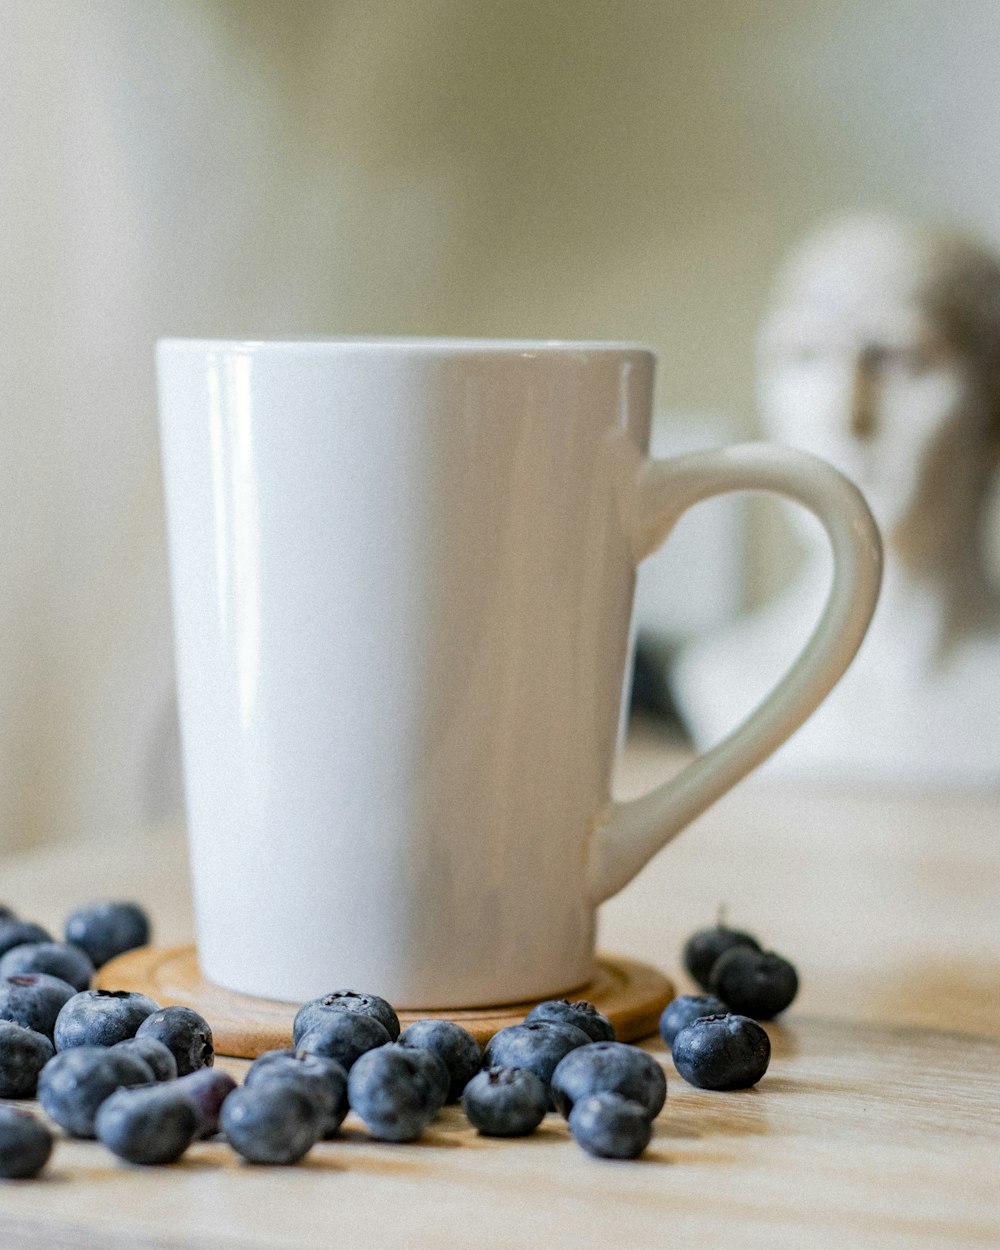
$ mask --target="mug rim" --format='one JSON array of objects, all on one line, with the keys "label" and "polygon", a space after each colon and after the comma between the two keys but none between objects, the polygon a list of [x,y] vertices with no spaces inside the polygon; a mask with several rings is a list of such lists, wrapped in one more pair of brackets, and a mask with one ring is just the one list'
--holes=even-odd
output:
[{"label": "mug rim", "polygon": [[234,339],[169,336],[160,337],[156,343],[157,352],[166,351],[265,353],[269,352],[292,353],[312,351],[343,352],[408,351],[420,354],[509,354],[513,355],[598,353],[603,354],[639,353],[655,357],[656,352],[652,345],[641,341],[452,337],[355,335],[276,338],[250,338]]}]

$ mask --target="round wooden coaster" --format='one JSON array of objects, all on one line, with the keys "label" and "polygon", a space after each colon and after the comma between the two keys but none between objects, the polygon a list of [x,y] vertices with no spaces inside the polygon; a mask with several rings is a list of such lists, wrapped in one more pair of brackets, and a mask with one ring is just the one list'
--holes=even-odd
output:
[{"label": "round wooden coaster", "polygon": [[[286,1048],[292,1045],[292,1025],[298,1006],[238,994],[209,982],[201,974],[194,945],[169,948],[145,947],[124,954],[101,967],[94,983],[100,989],[144,992],[162,1005],[188,1005],[201,1013],[212,1026],[217,1053],[227,1056],[253,1058],[267,1050]],[[613,1024],[620,1041],[635,1041],[656,1031],[660,1014],[675,992],[670,980],[649,965],[630,959],[600,955],[594,979],[572,996],[591,1001]],[[403,1028],[417,1018],[450,1019],[468,1029],[483,1046],[497,1030],[520,1022],[535,1003],[527,1002],[499,1007],[437,1011],[400,1011],[399,1016]]]}]

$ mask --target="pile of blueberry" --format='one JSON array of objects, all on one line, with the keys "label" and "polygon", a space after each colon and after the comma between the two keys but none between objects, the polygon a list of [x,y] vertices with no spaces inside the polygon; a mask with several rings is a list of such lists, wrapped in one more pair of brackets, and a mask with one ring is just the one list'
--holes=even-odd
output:
[{"label": "pile of blueberry", "polygon": [[358,1115],[373,1138],[391,1143],[416,1140],[445,1104],[460,1102],[470,1122],[482,1134],[504,1138],[533,1133],[549,1110],[557,1109],[567,1116],[572,1135],[588,1153],[609,1158],[632,1158],[642,1152],[651,1136],[652,1121],[665,1101],[666,1087],[662,1071],[652,1056],[615,1040],[611,1023],[588,1002],[553,1001],[540,1004],[521,1023],[497,1032],[482,1053],[473,1035],[452,1021],[419,1019],[403,1030],[392,1005],[377,995],[343,990],[324,995],[303,1005],[295,1016],[291,1049],[266,1052],[251,1064],[243,1085],[224,1100],[219,1125],[230,1143],[248,1162],[293,1164],[318,1140],[336,1135],[349,1109]]},{"label": "pile of blueberry", "polygon": [[754,935],[720,924],[698,931],[689,938],[683,950],[684,967],[705,993],[679,996],[666,1006],[659,1022],[660,1035],[671,1052],[677,1072],[690,1083],[704,1089],[725,1090],[750,1088],[766,1073],[770,1058],[770,1037],[757,1021],[772,1019],[791,1004],[799,988],[795,967],[778,953],[763,950]]},{"label": "pile of blueberry", "polygon": [[[291,1048],[266,1052],[251,1063],[242,1086],[215,1068],[211,1027],[199,1013],[186,1006],[161,1007],[143,993],[88,989],[94,971],[109,959],[149,941],[149,918],[135,903],[109,902],[81,907],[67,919],[64,942],[0,907],[0,1099],[37,1099],[49,1117],[69,1136],[98,1139],[120,1158],[139,1165],[176,1162],[194,1141],[220,1133],[246,1161],[256,1164],[293,1164],[318,1142],[335,1136],[352,1109],[377,1141],[415,1141],[446,1103],[460,1103],[471,1124],[484,1136],[511,1137],[533,1134],[549,1110],[565,1115],[572,1138],[589,1154],[604,1158],[635,1158],[645,1150],[666,1096],[665,1073],[652,1054],[617,1041],[611,1022],[588,1001],[549,1000],[533,1008],[522,1023],[498,1031],[482,1052],[474,1036],[453,1022],[422,1018],[404,1030],[386,999],[345,989],[306,1002],[295,1015]],[[793,968],[747,935],[718,926],[693,935],[683,953],[688,971],[715,996],[684,996],[666,1007],[659,1026],[681,1076],[702,1088],[733,1089],[755,1084],[767,1068],[770,1050],[767,1034],[751,1017],[768,1018],[790,1002],[797,984]],[[0,1106],[0,1177],[36,1176],[50,1157],[54,1140],[46,1122],[27,1108]]]},{"label": "pile of blueberry", "polygon": [[[135,903],[111,902],[82,907],[67,919],[64,942],[6,909],[0,910],[0,1099],[37,1099],[50,1119],[71,1137],[99,1139],[120,1158],[136,1164],[164,1164],[176,1161],[195,1140],[221,1132],[242,1158],[257,1164],[294,1164],[318,1141],[334,1136],[352,1108],[376,1139],[392,1142],[414,1141],[447,1103],[460,1101],[472,1125],[482,1134],[502,1137],[532,1134],[550,1109],[566,1115],[572,1135],[591,1155],[632,1159],[644,1150],[666,1095],[666,1080],[655,1058],[617,1040],[609,1020],[587,1002],[553,1001],[537,1005],[521,1023],[496,1033],[482,1054],[475,1037],[452,1021],[420,1019],[403,1031],[392,1005],[376,995],[341,990],[307,1002],[295,1016],[291,1049],[266,1052],[250,1065],[243,1086],[215,1068],[211,1027],[197,1011],[183,1006],[161,1007],[143,993],[89,989],[94,971],[108,960],[149,941],[149,919]],[[37,1175],[50,1157],[54,1137],[44,1120],[26,1108],[0,1107],[0,1176]]]},{"label": "pile of blueberry", "polygon": [[[150,926],[145,910],[131,902],[100,902],[77,909],[67,919],[62,943],[38,925],[18,919],[9,909],[0,907],[0,1099],[37,1099],[52,1120],[73,1137],[99,1138],[122,1157],[138,1162],[165,1162],[177,1157],[196,1135],[216,1130],[218,1107],[235,1082],[213,1069],[214,1051],[211,1029],[199,1013],[180,1005],[163,1008],[143,994],[88,989],[93,973],[111,958],[149,942]],[[46,1123],[26,1108],[0,1106],[0,1177],[36,1176],[52,1153],[53,1137]]]}]

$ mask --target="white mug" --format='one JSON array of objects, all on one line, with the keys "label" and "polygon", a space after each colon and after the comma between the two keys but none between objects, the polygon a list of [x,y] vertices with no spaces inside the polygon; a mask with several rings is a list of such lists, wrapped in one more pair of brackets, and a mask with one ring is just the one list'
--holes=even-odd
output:
[{"label": "white mug", "polygon": [[[185,787],[199,960],[205,977],[238,992],[295,1003],[345,986],[378,993],[400,1007],[429,1009],[506,1003],[570,993],[593,975],[596,907],[633,877],[654,852],[775,749],[819,703],[853,658],[875,606],[881,569],[879,536],[861,494],[836,471],[809,454],[753,443],[661,461],[647,460],[655,356],[633,344],[377,339],[311,341],[161,341],[158,374]],[[621,718],[636,564],[661,543],[682,512],[700,499],[734,490],[767,490],[796,499],[816,514],[831,538],[835,568],[825,613],[786,678],[746,722],[654,793],[623,805],[609,798]]]}]

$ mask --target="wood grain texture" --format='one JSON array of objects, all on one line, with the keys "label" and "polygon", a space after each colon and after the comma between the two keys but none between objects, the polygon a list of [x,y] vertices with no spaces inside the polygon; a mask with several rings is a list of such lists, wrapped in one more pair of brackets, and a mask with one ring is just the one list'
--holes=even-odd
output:
[{"label": "wood grain texture", "polygon": [[[171,948],[145,947],[114,959],[100,970],[95,981],[98,989],[142,991],[162,1005],[185,1005],[197,1009],[212,1025],[217,1052],[230,1056],[253,1058],[268,1050],[284,1048],[292,1045],[292,1026],[298,1006],[239,994],[209,982],[202,976],[193,944]],[[595,978],[572,996],[589,1000],[610,1019],[620,1040],[633,1041],[656,1031],[660,1013],[673,996],[673,984],[657,970],[639,961],[600,956]],[[482,1047],[497,1030],[522,1021],[535,1002],[526,1002],[502,1007],[441,1011],[399,1011],[402,1027],[420,1018],[450,1019],[472,1032]]]}]

